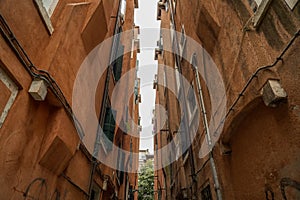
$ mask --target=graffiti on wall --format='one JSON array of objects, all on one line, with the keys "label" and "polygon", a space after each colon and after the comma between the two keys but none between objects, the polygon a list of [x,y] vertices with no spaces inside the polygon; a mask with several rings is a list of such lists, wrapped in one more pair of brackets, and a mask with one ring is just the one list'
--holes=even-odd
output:
[{"label": "graffiti on wall", "polygon": [[[286,188],[289,187],[290,187],[299,191],[300,191],[300,182],[298,182],[289,178],[282,178],[280,181],[280,187],[282,198],[285,200],[290,200],[287,197],[286,192]],[[272,187],[268,184],[265,185],[265,190],[266,200],[275,200],[275,196]]]},{"label": "graffiti on wall", "polygon": [[23,194],[24,200],[33,200],[31,199],[38,200],[62,200],[65,198],[61,198],[61,194],[60,193],[56,188],[55,191],[51,194],[49,196],[48,192],[48,188],[46,180],[43,178],[35,178],[27,187],[24,193]]}]

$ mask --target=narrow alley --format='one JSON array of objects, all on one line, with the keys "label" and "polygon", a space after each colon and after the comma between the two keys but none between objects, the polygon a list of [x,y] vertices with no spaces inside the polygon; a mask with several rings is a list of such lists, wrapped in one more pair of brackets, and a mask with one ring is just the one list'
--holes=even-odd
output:
[{"label": "narrow alley", "polygon": [[299,0],[222,0],[212,1],[188,0],[0,0],[0,200],[222,200],[268,200],[273,199],[295,200],[300,199],[300,6]]}]

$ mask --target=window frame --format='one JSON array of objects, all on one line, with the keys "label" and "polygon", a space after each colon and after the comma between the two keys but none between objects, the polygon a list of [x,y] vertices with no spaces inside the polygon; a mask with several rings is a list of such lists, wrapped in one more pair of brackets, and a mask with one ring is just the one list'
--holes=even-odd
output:
[{"label": "window frame", "polygon": [[0,67],[0,81],[7,87],[10,92],[10,96],[7,101],[5,106],[0,114],[0,130],[1,128],[5,122],[5,120],[16,99],[20,89],[19,84],[14,81],[4,69]]},{"label": "window frame", "polygon": [[50,35],[54,32],[54,28],[51,21],[51,17],[53,14],[59,2],[59,0],[51,0],[51,2],[48,9],[45,7],[44,0],[34,0],[34,1],[37,6],[39,12],[44,24],[45,24],[47,30]]},{"label": "window frame", "polygon": [[293,10],[299,2],[299,0],[285,0],[286,4],[288,5],[291,10]]},{"label": "window frame", "polygon": [[126,0],[121,0],[121,6],[120,13],[123,23],[125,21],[126,11],[127,5],[125,4],[127,4]]},{"label": "window frame", "polygon": [[[190,123],[192,122],[195,115],[197,111],[197,99],[194,87],[194,83],[193,82],[189,88],[187,95],[188,104],[187,109],[188,107],[188,114]],[[191,103],[190,95],[194,96],[192,97],[191,97],[194,102],[193,103],[195,104],[193,109]]]},{"label": "window frame", "polygon": [[[115,135],[116,127],[116,119],[117,111],[112,109],[110,105],[109,103],[109,105],[105,107],[105,113],[104,120],[102,128],[103,134],[101,139],[101,143],[104,150],[106,154],[112,150],[113,148]],[[114,129],[112,133],[113,135],[111,139],[113,140],[110,140],[110,137],[106,134],[110,134],[105,132],[105,127],[107,114],[107,109],[108,109],[112,112],[111,114],[113,118],[114,122]],[[105,134],[105,138],[104,136]]]},{"label": "window frame", "polygon": [[[209,183],[207,184],[202,188],[200,193],[201,195],[201,199],[206,200],[212,200],[213,199],[212,196],[211,188]],[[205,192],[209,195],[208,198],[204,196],[205,194]]]},{"label": "window frame", "polygon": [[259,3],[257,3],[257,0],[254,0],[257,5],[257,9],[254,12],[254,14],[252,20],[253,26],[256,30],[258,28],[267,12],[268,9],[272,1],[273,0],[263,0]]},{"label": "window frame", "polygon": [[[100,200],[102,190],[99,185],[95,182],[94,181],[92,185],[91,196],[91,200]],[[93,190],[95,192],[96,196],[95,195],[93,199],[92,193],[93,195]]]},{"label": "window frame", "polygon": [[183,23],[181,26],[181,33],[180,37],[179,48],[181,60],[183,59],[183,56],[186,45],[187,40],[186,35],[185,29]]},{"label": "window frame", "polygon": [[181,74],[179,71],[179,69],[176,62],[176,58],[174,58],[175,70],[175,74],[176,88],[177,94],[179,97],[181,90],[181,82],[180,78]]}]

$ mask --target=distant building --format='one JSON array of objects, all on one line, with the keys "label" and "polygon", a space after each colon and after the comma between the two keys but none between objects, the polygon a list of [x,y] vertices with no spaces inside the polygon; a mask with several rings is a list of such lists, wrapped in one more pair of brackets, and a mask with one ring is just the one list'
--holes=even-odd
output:
[{"label": "distant building", "polygon": [[149,149],[145,149],[147,150],[139,150],[139,171],[143,165],[144,166],[145,163],[150,160],[151,161],[153,162],[154,160],[154,156],[152,153],[151,155]]}]

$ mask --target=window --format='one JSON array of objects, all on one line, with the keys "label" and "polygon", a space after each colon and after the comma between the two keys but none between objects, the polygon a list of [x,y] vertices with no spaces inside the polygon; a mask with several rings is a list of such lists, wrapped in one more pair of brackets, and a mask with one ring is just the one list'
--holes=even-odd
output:
[{"label": "window", "polygon": [[54,11],[56,6],[57,6],[59,0],[35,0],[35,2],[37,6],[45,24],[49,33],[52,34],[54,30],[51,22],[50,18],[52,15]]},{"label": "window", "polygon": [[176,14],[176,1],[178,0],[174,0],[172,1],[173,3],[174,14]]},{"label": "window", "polygon": [[187,108],[188,106],[189,118],[191,122],[193,118],[197,109],[197,101],[194,90],[194,86],[192,84],[189,89],[187,98],[188,100],[188,104]]},{"label": "window", "polygon": [[106,110],[104,122],[103,129],[104,134],[106,137],[106,138],[104,137],[104,141],[106,149],[107,150],[112,150],[113,141],[114,137],[115,123],[116,111],[112,109],[109,107],[107,107]]},{"label": "window", "polygon": [[249,3],[251,8],[254,12],[254,15],[252,20],[254,28],[257,28],[261,22],[267,11],[270,4],[272,0],[248,0]]},{"label": "window", "polygon": [[0,104],[0,128],[1,128],[7,116],[9,111],[13,104],[17,96],[18,92],[18,88],[17,86],[11,78],[0,68],[0,89],[1,93]]},{"label": "window", "polygon": [[157,89],[158,83],[158,79],[157,74],[155,74],[153,82],[153,89]]},{"label": "window", "polygon": [[176,83],[177,91],[177,95],[179,95],[180,91],[181,84],[180,79],[180,75],[181,77],[177,64],[176,63],[176,59],[174,60],[175,62],[175,75]]},{"label": "window", "polygon": [[121,5],[121,14],[122,20],[125,20],[126,8],[126,0],[122,0]]},{"label": "window", "polygon": [[164,86],[163,84],[164,88],[164,94],[166,97],[167,87],[167,75],[165,69],[163,72],[163,82]]},{"label": "window", "polygon": [[120,26],[117,32],[114,36],[113,47],[112,52],[113,56],[114,54],[112,62],[113,69],[113,73],[115,81],[118,81],[121,77],[122,71],[123,59],[124,49],[124,45],[121,44],[121,41],[122,29]]},{"label": "window", "polygon": [[287,3],[290,8],[290,9],[294,9],[294,8],[299,1],[300,0],[285,0],[286,4]]},{"label": "window", "polygon": [[179,51],[181,58],[183,58],[183,55],[186,44],[186,35],[184,25],[182,25],[181,30],[180,45],[179,44],[180,49],[180,53]]},{"label": "window", "polygon": [[213,200],[211,193],[210,185],[208,184],[201,192],[201,199],[204,200]]},{"label": "window", "polygon": [[180,138],[181,146],[181,150],[183,158],[184,159],[185,159],[188,152],[188,148],[189,146],[188,141],[189,141],[188,139],[189,135],[187,131],[186,122],[187,118],[186,120],[186,115],[183,115],[181,119],[181,123],[179,129]]},{"label": "window", "polygon": [[134,200],[134,189],[132,185],[130,185],[129,190],[128,200]]},{"label": "window", "polygon": [[117,52],[118,57],[116,59],[113,64],[113,70],[115,81],[118,81],[121,77],[122,71],[123,59],[124,47],[123,45],[119,45],[118,50],[118,54]]},{"label": "window", "polygon": [[163,51],[163,38],[162,33],[160,33],[160,37],[158,41],[157,42],[157,46],[158,46],[160,51]]},{"label": "window", "polygon": [[124,179],[124,172],[125,168],[124,164],[125,160],[125,153],[122,149],[122,145],[120,143],[119,145],[118,152],[117,169],[118,169],[117,172],[117,176],[120,184],[122,184]]},{"label": "window", "polygon": [[45,8],[47,12],[49,17],[51,17],[57,4],[58,4],[58,0],[42,0],[43,7]]},{"label": "window", "polygon": [[141,94],[139,94],[140,83],[140,79],[136,79],[135,82],[134,90],[134,94],[135,104],[137,104],[141,102]]},{"label": "window", "polygon": [[176,151],[174,152],[176,152],[175,155],[176,160],[178,160],[181,154],[180,138],[180,135],[177,133],[174,138],[174,142]]},{"label": "window", "polygon": [[171,20],[170,25],[170,32],[171,42],[173,45],[174,37],[175,33],[176,33],[174,29],[175,29],[174,25]]},{"label": "window", "polygon": [[95,183],[94,182],[92,188],[91,193],[90,200],[99,200],[100,198],[100,191],[101,191],[99,186]]},{"label": "window", "polygon": [[251,8],[254,12],[257,10],[258,5],[255,0],[248,0],[249,4]]}]

